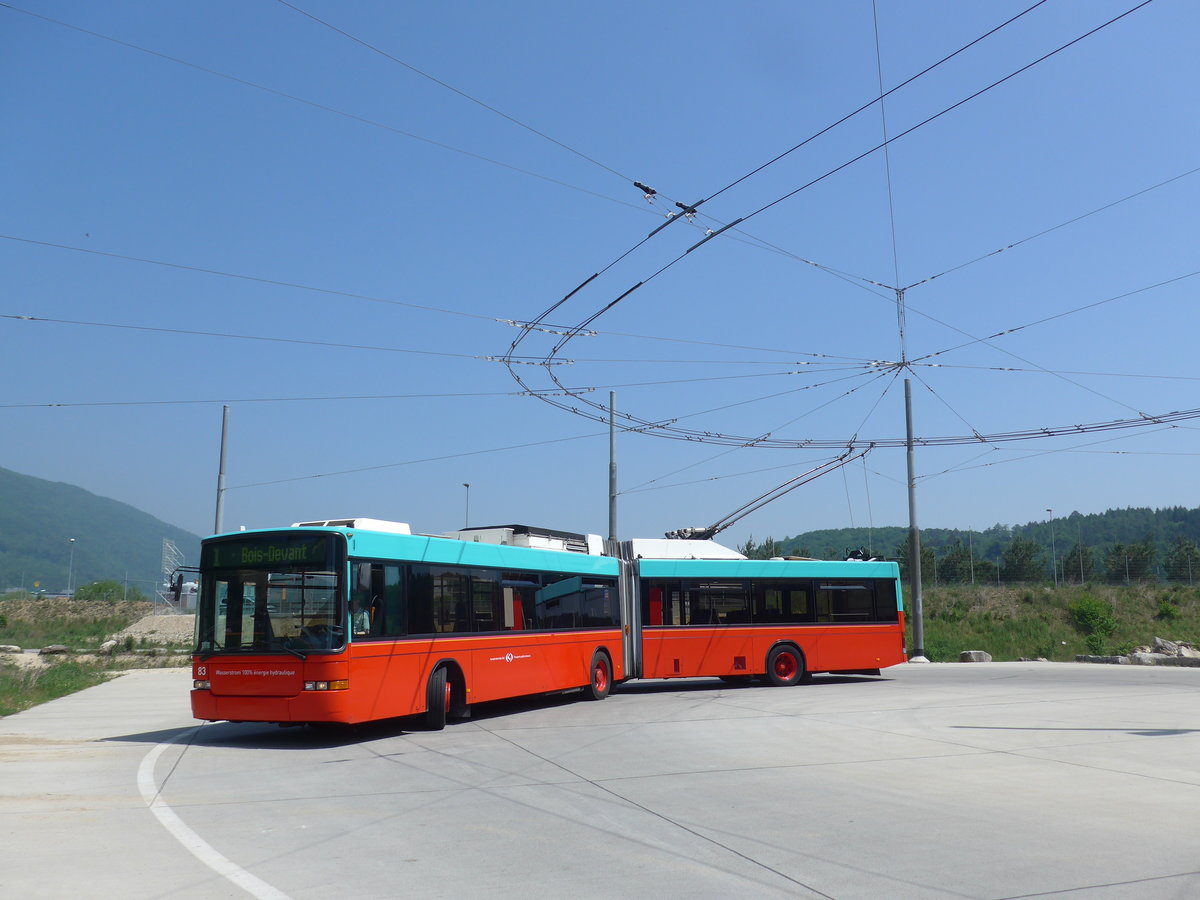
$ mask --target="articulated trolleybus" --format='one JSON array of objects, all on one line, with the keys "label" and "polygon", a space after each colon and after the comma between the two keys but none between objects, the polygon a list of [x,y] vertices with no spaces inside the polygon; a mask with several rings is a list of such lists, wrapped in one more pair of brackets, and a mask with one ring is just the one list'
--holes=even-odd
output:
[{"label": "articulated trolleybus", "polygon": [[631,678],[718,677],[726,681],[793,685],[815,672],[870,674],[905,661],[903,612],[897,564],[877,561],[750,560],[712,541],[647,539],[613,542],[599,537],[516,525],[463,530],[442,536],[413,535],[406,524],[361,518],[300,523],[287,528],[216,535],[203,540],[191,710],[199,719],[281,723],[353,723],[421,714],[429,728],[443,728],[448,718],[466,716],[472,703],[582,688],[586,698],[603,699],[615,683]]}]

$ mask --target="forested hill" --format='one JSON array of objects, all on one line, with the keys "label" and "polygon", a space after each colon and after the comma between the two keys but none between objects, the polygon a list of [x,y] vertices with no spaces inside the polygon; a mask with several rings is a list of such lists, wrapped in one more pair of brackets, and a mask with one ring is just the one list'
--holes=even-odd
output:
[{"label": "forested hill", "polygon": [[[921,528],[922,557],[949,558],[952,554],[967,555],[978,563],[1002,564],[1013,555],[1013,548],[1043,554],[1047,578],[1054,560],[1063,578],[1079,572],[1081,562],[1088,572],[1102,572],[1110,556],[1114,565],[1131,557],[1150,573],[1165,574],[1167,563],[1196,561],[1194,576],[1200,579],[1200,508],[1173,507],[1162,509],[1138,508],[1114,509],[1098,514],[1072,514],[1019,525],[997,524],[982,530]],[[738,549],[752,556],[805,556],[829,559],[844,558],[849,551],[861,549],[877,557],[900,558],[907,554],[908,530],[906,526],[815,530],[788,537],[752,540]]]},{"label": "forested hill", "polygon": [[69,569],[75,587],[99,580],[126,581],[149,596],[160,582],[163,538],[174,541],[189,563],[198,561],[199,537],[162,521],[127,504],[98,496],[76,486],[30,477],[0,467],[0,591],[11,589],[43,590],[49,593],[66,592]]}]

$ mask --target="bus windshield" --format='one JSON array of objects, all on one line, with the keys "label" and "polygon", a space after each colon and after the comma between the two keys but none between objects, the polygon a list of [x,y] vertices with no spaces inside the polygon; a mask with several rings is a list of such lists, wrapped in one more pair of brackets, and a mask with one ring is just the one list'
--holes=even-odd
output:
[{"label": "bus windshield", "polygon": [[[321,536],[316,547],[291,548],[290,554],[271,544],[267,549],[277,552],[260,552],[266,543],[260,540],[224,544],[218,548],[206,548],[201,568],[201,597],[197,613],[197,653],[244,652],[284,652],[303,657],[309,653],[342,649],[346,640],[346,613],[338,572],[331,567],[329,536]],[[227,567],[221,563],[243,560],[250,563]]]}]

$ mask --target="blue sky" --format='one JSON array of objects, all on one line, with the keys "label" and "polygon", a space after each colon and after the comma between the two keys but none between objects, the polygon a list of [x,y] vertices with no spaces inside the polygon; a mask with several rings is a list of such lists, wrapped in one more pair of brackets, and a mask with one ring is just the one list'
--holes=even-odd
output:
[{"label": "blue sky", "polygon": [[[532,523],[599,534],[607,531],[607,426],[527,395],[501,360],[519,336],[513,368],[529,390],[570,388],[556,403],[584,410],[615,392],[620,414],[688,430],[690,441],[627,431],[618,438],[621,537],[712,523],[776,485],[840,454],[832,444],[904,438],[903,375],[896,312],[894,286],[904,286],[916,434],[937,444],[916,451],[921,525],[968,529],[1127,506],[1195,506],[1200,419],[1005,442],[1002,434],[1136,419],[1199,407],[1195,358],[1200,123],[1196,116],[1198,5],[1157,0],[926,124],[919,124],[1135,6],[1134,0],[1049,0],[872,107],[740,182],[757,168],[892,88],[1035,4],[930,2],[387,3],[26,0],[0,6],[0,68],[5,78],[0,257],[5,283],[4,467],[122,500],[199,534],[212,531],[222,405],[231,407],[224,526],[262,527],[316,517],[362,515],[407,521],[423,533],[452,529],[471,524]],[[857,462],[794,491],[723,533],[726,544],[829,527],[906,524],[905,451],[882,445]],[[511,325],[539,321],[551,331],[581,324],[639,282],[643,284],[544,362],[561,336]],[[680,202],[703,206],[644,241]],[[543,320],[537,317],[595,272],[600,276]],[[741,217],[742,223],[685,254],[707,234]],[[658,191],[650,204],[633,181]]]}]

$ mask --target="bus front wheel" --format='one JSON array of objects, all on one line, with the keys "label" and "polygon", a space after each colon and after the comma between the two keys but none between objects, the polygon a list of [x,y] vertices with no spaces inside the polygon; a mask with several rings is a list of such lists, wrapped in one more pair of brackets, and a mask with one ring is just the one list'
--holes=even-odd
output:
[{"label": "bus front wheel", "polygon": [[612,683],[612,666],[607,653],[602,650],[597,650],[593,656],[590,668],[589,684],[585,689],[585,696],[591,700],[602,700],[610,694]]},{"label": "bus front wheel", "polygon": [[766,662],[766,677],[770,684],[777,686],[790,686],[799,683],[805,675],[805,667],[803,658],[797,649],[788,645],[775,646],[769,653]]},{"label": "bus front wheel", "polygon": [[427,709],[424,715],[424,724],[431,730],[441,730],[445,727],[451,703],[451,688],[446,667],[442,665],[431,674],[427,687]]}]

